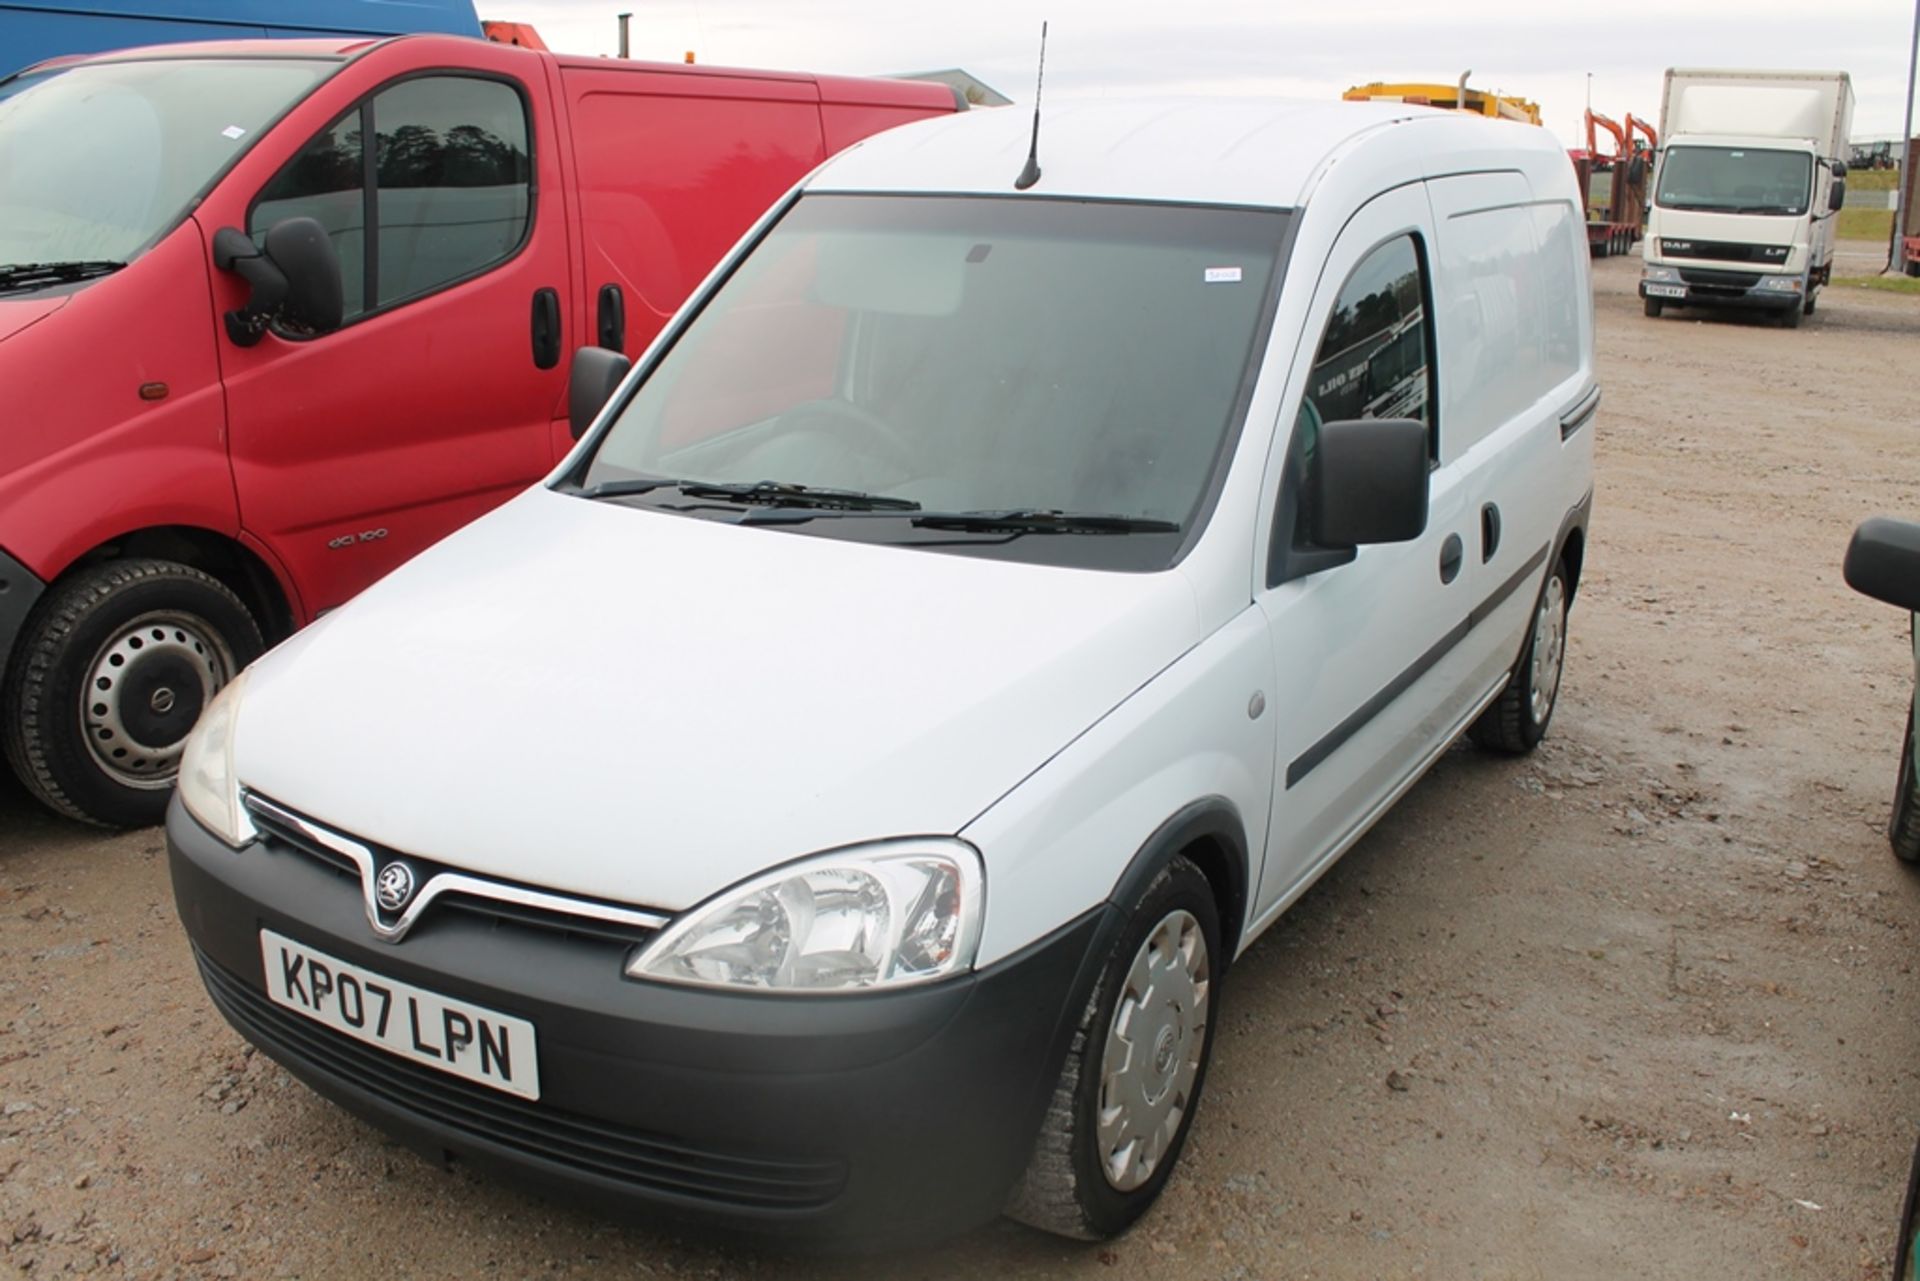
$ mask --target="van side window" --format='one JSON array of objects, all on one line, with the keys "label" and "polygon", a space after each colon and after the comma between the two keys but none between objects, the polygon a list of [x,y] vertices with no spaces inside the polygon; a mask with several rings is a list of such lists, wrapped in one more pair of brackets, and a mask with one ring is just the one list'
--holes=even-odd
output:
[{"label": "van side window", "polygon": [[1436,463],[1439,456],[1434,390],[1428,266],[1423,246],[1415,235],[1403,234],[1378,245],[1361,260],[1340,290],[1322,336],[1289,441],[1280,505],[1272,531],[1268,565],[1268,586],[1352,560],[1353,549],[1320,549],[1309,542],[1310,515],[1304,504],[1316,458],[1319,431],[1323,423],[1371,418],[1404,418],[1420,422],[1427,427],[1429,459]]},{"label": "van side window", "polygon": [[1369,418],[1412,418],[1428,426],[1430,456],[1438,458],[1433,406],[1430,352],[1432,345],[1426,302],[1428,294],[1424,257],[1414,236],[1401,235],[1373,249],[1354,270],[1338,296],[1311,369],[1301,413],[1301,424]]},{"label": "van side window", "polygon": [[[315,216],[328,231],[341,261],[346,320],[413,299],[474,275],[512,256],[527,234],[532,201],[528,116],[521,94],[504,82],[465,76],[439,75],[403,80],[384,89],[316,137],[264,188],[251,213],[248,231],[258,239],[272,223],[291,216]],[[371,176],[362,139],[375,138]]]},{"label": "van side window", "polygon": [[362,112],[357,109],[315,137],[269,183],[250,211],[248,231],[258,244],[268,228],[287,217],[307,216],[317,219],[332,241],[342,270],[343,316],[349,321],[366,311],[366,224],[361,141]]}]

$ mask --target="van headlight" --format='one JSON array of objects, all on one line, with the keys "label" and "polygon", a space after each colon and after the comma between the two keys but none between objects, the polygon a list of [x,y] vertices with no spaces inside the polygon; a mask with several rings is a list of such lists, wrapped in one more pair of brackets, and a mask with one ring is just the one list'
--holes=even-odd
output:
[{"label": "van headlight", "polygon": [[1773,276],[1763,278],[1760,282],[1760,288],[1773,292],[1800,292],[1802,288],[1802,280],[1797,276]]},{"label": "van headlight", "polygon": [[1648,264],[1643,269],[1643,281],[1655,283],[1677,283],[1682,279],[1677,268],[1655,264]]},{"label": "van headlight", "polygon": [[980,857],[972,846],[951,838],[893,840],[811,856],[735,886],[693,909],[636,952],[625,967],[629,977],[703,986],[797,993],[846,992],[929,982],[971,969],[979,940],[984,890]]},{"label": "van headlight", "polygon": [[244,671],[217,693],[200,717],[184,746],[177,784],[182,803],[194,818],[232,847],[240,848],[258,835],[240,802],[238,781],[234,771],[234,747],[239,708],[248,673]]}]

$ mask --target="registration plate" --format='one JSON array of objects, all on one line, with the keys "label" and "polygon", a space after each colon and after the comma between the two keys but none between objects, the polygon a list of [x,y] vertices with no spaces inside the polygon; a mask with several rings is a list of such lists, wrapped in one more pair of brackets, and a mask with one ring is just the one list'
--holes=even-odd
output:
[{"label": "registration plate", "polygon": [[1647,296],[1665,298],[1685,298],[1687,289],[1682,285],[1656,284],[1647,284],[1645,288]]},{"label": "registration plate", "polygon": [[305,946],[264,928],[261,941],[268,993],[273,1002],[346,1035],[417,1063],[533,1101],[540,1098],[534,1027],[530,1022],[394,980]]}]

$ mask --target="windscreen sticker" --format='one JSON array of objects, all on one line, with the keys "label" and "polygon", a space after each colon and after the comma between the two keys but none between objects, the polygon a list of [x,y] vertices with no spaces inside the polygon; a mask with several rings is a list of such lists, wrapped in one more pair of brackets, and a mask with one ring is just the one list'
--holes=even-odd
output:
[{"label": "windscreen sticker", "polygon": [[243,127],[236,125],[230,125],[221,131],[222,135],[231,140],[237,140],[243,137],[247,131]]},{"label": "windscreen sticker", "polygon": [[1205,269],[1204,278],[1206,283],[1236,283],[1242,280],[1242,268],[1236,267],[1210,267]]}]

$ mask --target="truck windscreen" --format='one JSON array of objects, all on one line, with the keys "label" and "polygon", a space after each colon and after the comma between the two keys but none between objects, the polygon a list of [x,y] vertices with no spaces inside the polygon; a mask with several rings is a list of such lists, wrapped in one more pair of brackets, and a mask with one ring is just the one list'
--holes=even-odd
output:
[{"label": "truck windscreen", "polygon": [[266,127],[339,64],[326,60],[158,58],[150,61],[87,63],[33,73],[0,83],[0,270],[17,265],[127,261],[175,225],[198,195]]},{"label": "truck windscreen", "polygon": [[1671,209],[1766,215],[1805,215],[1809,208],[1812,171],[1812,158],[1805,152],[1753,148],[1676,146],[1669,148],[1659,171],[1656,204]]}]

